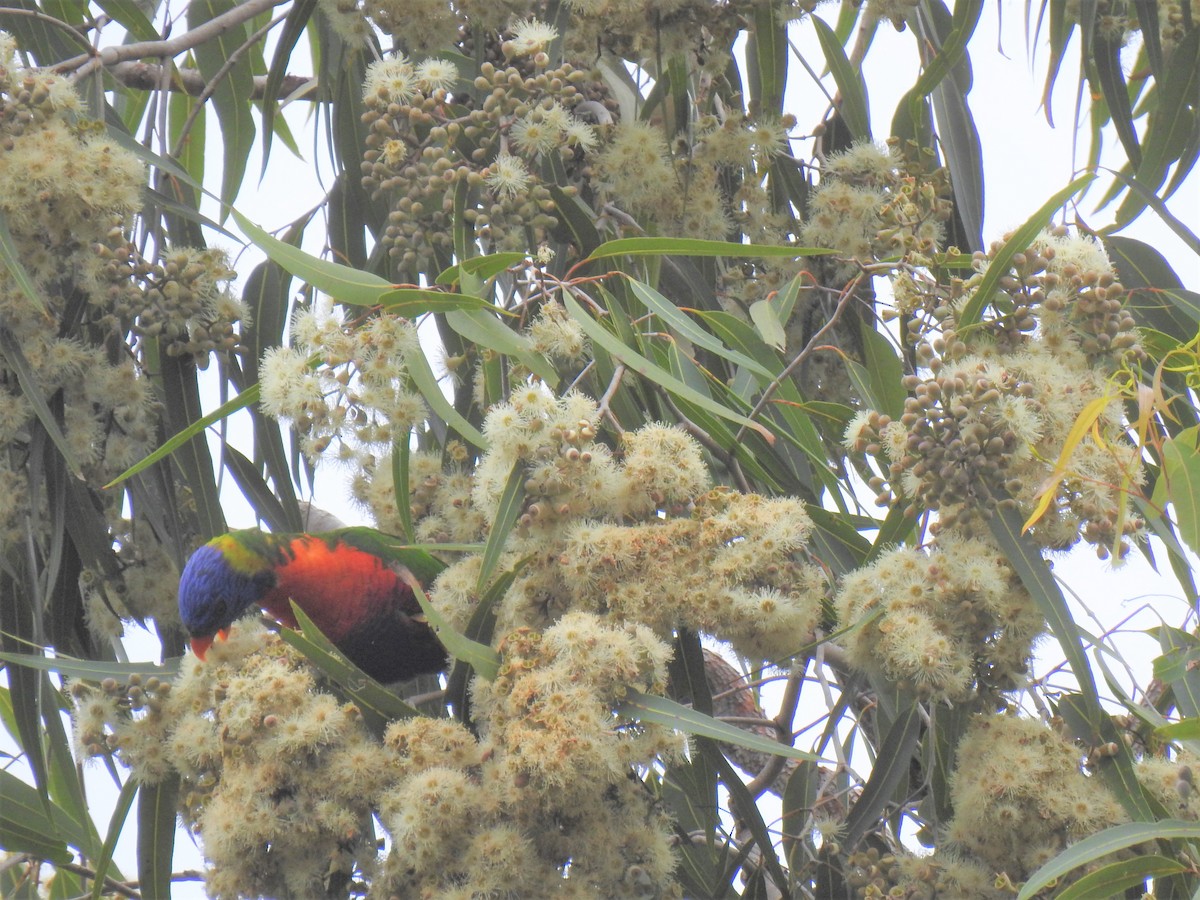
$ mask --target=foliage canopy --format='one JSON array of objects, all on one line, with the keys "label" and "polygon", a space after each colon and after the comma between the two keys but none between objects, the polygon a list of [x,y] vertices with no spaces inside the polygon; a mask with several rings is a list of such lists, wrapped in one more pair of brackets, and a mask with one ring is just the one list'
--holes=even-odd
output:
[{"label": "foliage canopy", "polygon": [[[892,0],[822,5],[794,0],[462,0],[192,0],[186,5],[14,1],[0,8],[0,636],[0,716],[16,754],[0,775],[0,880],[5,896],[170,896],[178,815],[201,838],[210,896],[647,897],[1083,897],[1151,887],[1160,898],[1192,896],[1200,885],[1200,809],[1192,779],[1200,727],[1192,552],[1200,548],[1199,302],[1161,253],[1129,232],[1156,216],[1199,258],[1200,241],[1175,214],[1200,152],[1200,8],[1195,3],[1053,0],[1025,7],[1030,45],[1046,42],[1045,110],[1078,52],[1077,121],[1091,137],[1086,167],[1006,236],[984,235],[984,162],[970,101],[981,1]],[[365,679],[301,614],[299,632],[240,623],[204,664],[185,653],[173,587],[189,551],[222,531],[235,492],[272,531],[326,530],[306,500],[318,480],[342,477],[375,526],[359,536],[413,562],[426,614],[456,661],[446,680],[397,693]],[[1161,610],[1151,681],[1131,691],[1121,644],[1082,626],[1047,560],[1083,544],[1116,563],[1137,555],[1173,574],[1188,605]],[[882,132],[862,66],[888,27],[908,32],[918,73]],[[327,190],[313,210],[282,223],[252,193],[307,143]],[[135,622],[158,636],[162,662],[128,662],[121,636]],[[1034,644],[1049,634],[1071,677],[1031,674]],[[109,823],[90,804],[104,766],[120,791]],[[137,873],[119,871],[113,848],[135,830]],[[827,98],[817,121],[797,123],[798,94]],[[246,267],[218,248],[254,248]]]}]

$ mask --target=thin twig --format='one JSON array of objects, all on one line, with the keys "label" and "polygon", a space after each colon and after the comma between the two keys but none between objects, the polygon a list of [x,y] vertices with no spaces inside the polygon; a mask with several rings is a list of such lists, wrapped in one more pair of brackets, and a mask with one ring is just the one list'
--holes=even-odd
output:
[{"label": "thin twig", "polygon": [[[141,900],[141,893],[126,883],[118,881],[108,876],[104,876],[103,882],[105,889],[131,900]],[[73,863],[54,863],[55,867],[94,881],[97,879],[95,871],[84,866]]]},{"label": "thin twig", "polygon": [[610,409],[610,403],[619,387],[626,368],[624,364],[618,364],[608,386],[600,399],[598,412],[603,416],[607,418],[619,434],[624,434],[625,430]]},{"label": "thin twig", "polygon": [[[791,666],[778,713],[770,723],[776,731],[779,742],[789,747],[793,747],[795,738],[792,725],[807,665],[807,660],[803,666],[794,661]],[[780,754],[771,757],[763,768],[746,786],[748,791],[756,798],[773,785],[783,771],[788,759]]]}]

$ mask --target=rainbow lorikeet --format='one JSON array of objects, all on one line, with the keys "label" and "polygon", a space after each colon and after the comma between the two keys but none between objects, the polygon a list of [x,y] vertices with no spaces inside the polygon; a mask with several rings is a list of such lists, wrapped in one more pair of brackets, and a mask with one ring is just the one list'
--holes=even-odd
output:
[{"label": "rainbow lorikeet", "polygon": [[433,558],[369,528],[349,527],[320,534],[263,532],[255,529],[239,530],[218,536],[196,550],[185,566],[179,588],[179,610],[194,652],[202,659],[215,638],[253,609],[260,608],[286,626],[297,627],[289,601],[293,601],[352,663],[380,682],[391,682],[441,671],[447,666],[447,654],[425,619],[408,581],[412,578],[411,566],[421,578],[432,578],[441,565]]}]

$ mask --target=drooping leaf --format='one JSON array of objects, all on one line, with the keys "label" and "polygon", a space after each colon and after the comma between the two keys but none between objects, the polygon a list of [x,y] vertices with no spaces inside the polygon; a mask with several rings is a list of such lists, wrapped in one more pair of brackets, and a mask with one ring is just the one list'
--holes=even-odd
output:
[{"label": "drooping leaf", "polygon": [[139,886],[143,896],[170,900],[171,892],[176,826],[180,780],[177,774],[172,773],[155,785],[143,784],[137,794],[137,855]]},{"label": "drooping leaf", "polygon": [[1054,195],[1020,226],[989,261],[988,267],[970,299],[958,316],[959,328],[967,328],[977,323],[986,305],[990,303],[1002,277],[1006,274],[1013,257],[1019,252],[1024,252],[1038,235],[1047,227],[1055,213],[1060,210],[1069,199],[1089,185],[1096,177],[1092,174],[1086,174],[1077,178]]},{"label": "drooping leaf", "polygon": [[[217,84],[212,92],[212,101],[220,124],[223,143],[221,198],[223,205],[220,220],[224,221],[241,187],[250,151],[254,145],[256,129],[252,112],[253,73],[250,58],[240,51],[250,34],[247,25],[243,23],[224,29],[194,48],[197,63],[206,80]],[[193,0],[187,7],[188,27],[195,28],[235,7],[237,0]]]},{"label": "drooping leaf", "polygon": [[847,57],[842,42],[831,28],[819,17],[813,16],[811,20],[815,29],[829,69],[838,88],[840,103],[837,107],[854,141],[871,141],[871,132],[866,87],[860,68],[856,69]]},{"label": "drooping leaf", "polygon": [[1033,873],[1017,893],[1017,900],[1030,900],[1041,890],[1062,876],[1107,855],[1152,841],[1180,839],[1194,841],[1200,838],[1200,823],[1167,819],[1156,822],[1131,822],[1111,827],[1078,841]]},{"label": "drooping leaf", "polygon": [[1165,441],[1162,448],[1164,475],[1166,479],[1168,497],[1174,508],[1179,536],[1195,552],[1200,552],[1200,451],[1197,447],[1197,439],[1200,434],[1200,428],[1193,426]]}]

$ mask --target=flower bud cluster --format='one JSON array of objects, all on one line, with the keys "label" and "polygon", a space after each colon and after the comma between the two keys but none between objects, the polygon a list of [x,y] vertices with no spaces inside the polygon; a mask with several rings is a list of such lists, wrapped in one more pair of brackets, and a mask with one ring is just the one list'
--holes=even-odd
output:
[{"label": "flower bud cluster", "polygon": [[157,784],[170,773],[170,764],[163,746],[170,717],[164,714],[172,693],[172,684],[155,676],[145,677],[132,673],[124,683],[110,677],[95,685],[80,681],[71,682],[67,691],[73,705],[72,723],[75,745],[81,755],[87,757],[114,756],[130,768],[143,784]]},{"label": "flower bud cluster", "polygon": [[[26,70],[15,62],[16,41],[0,32],[0,216],[33,289],[29,292],[6,266],[0,266],[0,324],[17,345],[24,364],[7,357],[0,365],[0,445],[6,449],[0,460],[0,545],[9,546],[31,539],[40,546],[50,539],[27,531],[29,514],[47,528],[54,518],[37,512],[38,491],[29,491],[30,467],[45,466],[45,454],[30,444],[35,414],[31,396],[49,398],[62,435],[61,452],[90,484],[105,484],[149,453],[158,443],[163,411],[140,351],[151,338],[162,343],[153,349],[163,354],[198,353],[205,362],[210,352],[231,349],[232,328],[242,314],[223,287],[231,274],[223,258],[206,251],[181,251],[153,264],[142,257],[129,237],[131,218],[141,207],[146,171],[141,159],[109,138],[104,125],[86,118],[83,102],[68,79],[46,70]],[[123,517],[121,491],[106,491],[93,496],[113,536],[121,572],[85,572],[82,596],[86,618],[96,636],[113,637],[121,632],[120,616],[158,615],[164,608],[162,588],[176,577],[152,528],[131,529]]]},{"label": "flower bud cluster", "polygon": [[1072,843],[1125,820],[1121,806],[1099,778],[1088,778],[1081,770],[1081,751],[1037,720],[1008,715],[982,715],[975,718],[958,745],[956,765],[951,784],[951,799],[955,812],[945,832],[947,850],[978,861],[994,872],[1003,872],[1014,882],[1022,881]]},{"label": "flower bud cluster", "polygon": [[[394,842],[376,886],[401,896],[420,896],[459,887],[463,896],[653,896],[668,892],[675,863],[665,824],[648,794],[628,778],[629,766],[679,754],[679,740],[670,730],[652,726],[628,727],[612,714],[613,705],[630,689],[662,690],[670,649],[646,629],[608,625],[596,617],[574,612],[543,633],[519,628],[501,642],[502,665],[493,682],[475,681],[472,708],[483,735],[481,743],[463,727],[446,721],[415,719],[391,725],[384,741],[399,759],[399,780],[380,797],[379,816]],[[562,865],[570,859],[569,873],[564,880]]]},{"label": "flower bud cluster", "polygon": [[122,233],[115,225],[106,236],[106,240],[93,246],[97,259],[94,275],[97,287],[109,301],[109,312],[99,323],[118,337],[128,331],[140,339],[160,339],[168,356],[190,356],[199,368],[206,368],[213,353],[225,356],[246,351],[240,330],[250,323],[247,307],[230,293],[228,284],[235,276],[224,251],[183,249],[172,252],[155,264],[145,259]]},{"label": "flower bud cluster", "polygon": [[906,254],[919,260],[938,250],[944,238],[944,226],[951,214],[948,174],[917,149],[896,144],[889,150],[865,141],[854,145],[841,154],[831,154],[824,162],[821,180],[811,197],[807,217],[800,234],[802,245],[832,248],[843,261],[837,263],[831,276],[842,284],[857,272],[859,265]]},{"label": "flower bud cluster", "polygon": [[488,250],[516,250],[538,245],[557,223],[549,190],[538,173],[552,153],[571,160],[590,151],[598,141],[593,128],[575,115],[573,108],[585,97],[579,88],[588,76],[565,63],[550,69],[546,60],[526,73],[513,64],[502,68],[485,61],[472,87],[484,99],[476,106],[463,105],[466,93],[452,64],[434,57],[417,66],[401,55],[371,65],[364,90],[364,123],[369,129],[362,167],[364,188],[374,197],[385,197],[391,208],[382,241],[398,270],[413,275],[448,253],[457,194],[466,194],[462,216]]},{"label": "flower bud cluster", "polygon": [[[910,394],[898,421],[871,409],[860,412],[848,425],[844,442],[851,451],[877,457],[882,472],[869,480],[881,506],[903,501],[915,512],[931,510],[939,514],[935,529],[963,528],[993,512],[997,503],[1014,503],[1027,518],[1052,474],[1057,478],[1050,504],[1033,525],[1032,534],[1044,549],[1067,549],[1081,538],[1095,545],[1103,557],[1113,547],[1120,558],[1128,551],[1128,540],[1143,529],[1142,519],[1130,514],[1128,491],[1145,477],[1136,449],[1125,436],[1118,392],[1110,382],[1143,358],[1121,287],[1099,242],[1058,229],[1044,234],[1014,256],[1000,282],[998,296],[980,322],[961,328],[958,320],[1002,244],[976,259],[977,274],[940,291],[914,271],[901,272],[895,284],[898,307],[910,315],[906,336],[914,345],[918,372],[904,379]],[[1059,461],[1073,429],[1082,415],[1095,416],[1096,428],[1073,440],[1065,467]],[[1096,413],[1096,402],[1112,399]]]},{"label": "flower bud cluster", "polygon": [[215,642],[205,663],[188,655],[174,682],[131,676],[125,684],[107,678],[97,686],[72,685],[76,741],[89,756],[111,752],[145,784],[156,784],[174,772],[181,777],[181,805],[186,823],[200,835],[211,869],[206,886],[210,896],[221,898],[256,896],[323,896],[327,878],[351,876],[356,864],[373,865],[376,852],[373,835],[365,827],[374,799],[397,777],[395,755],[370,737],[357,709],[317,690],[310,668],[274,636],[243,621],[226,641]]},{"label": "flower bud cluster", "polygon": [[384,312],[351,326],[332,310],[321,314],[308,311],[299,314],[292,324],[292,346],[268,349],[260,364],[263,409],[273,416],[291,420],[301,436],[302,450],[314,461],[336,441],[340,458],[361,460],[361,452],[387,452],[395,441],[405,439],[409,430],[427,416],[424,401],[409,385],[406,356],[420,352],[415,327],[407,320]]},{"label": "flower bud cluster", "polygon": [[871,410],[858,414],[847,429],[846,446],[853,452],[882,456],[888,460],[887,479],[876,476],[869,480],[879,505],[890,505],[895,499],[890,482],[917,508],[938,511],[940,528],[947,528],[976,514],[990,516],[997,502],[1008,502],[1000,488],[1015,494],[1023,483],[1015,481],[1017,465],[1030,457],[1030,444],[1040,436],[1040,406],[1032,400],[1034,386],[1020,380],[1018,375],[984,360],[967,358],[956,364],[942,364],[939,358],[927,379],[913,374],[905,377],[904,386],[911,392],[899,421]]},{"label": "flower bud cluster", "polygon": [[847,636],[845,646],[849,662],[864,671],[880,672],[903,687],[935,700],[961,701],[979,692],[990,696],[1019,687],[1035,640],[1045,628],[1042,615],[1001,552],[975,538],[954,538],[947,532],[931,552],[901,547],[886,553],[844,578],[834,601],[840,623],[865,623]]}]

